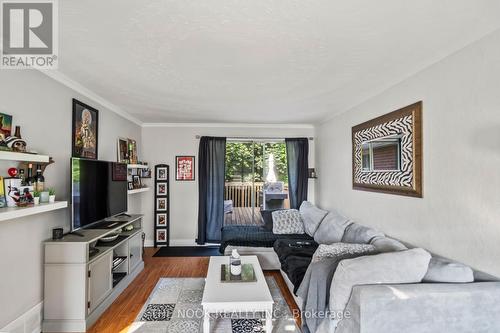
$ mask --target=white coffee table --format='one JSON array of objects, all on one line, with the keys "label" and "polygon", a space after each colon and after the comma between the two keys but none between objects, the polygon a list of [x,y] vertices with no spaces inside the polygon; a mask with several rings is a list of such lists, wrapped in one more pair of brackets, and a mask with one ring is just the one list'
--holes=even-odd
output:
[{"label": "white coffee table", "polygon": [[210,257],[208,272],[204,289],[202,303],[204,315],[203,332],[209,333],[210,327],[209,322],[210,318],[210,314],[217,313],[261,312],[265,313],[265,327],[266,333],[272,333],[272,327],[273,300],[260,265],[256,256],[241,256],[242,264],[252,264],[256,277],[257,282],[221,282],[221,264],[229,264],[229,257],[225,256],[219,257]]}]

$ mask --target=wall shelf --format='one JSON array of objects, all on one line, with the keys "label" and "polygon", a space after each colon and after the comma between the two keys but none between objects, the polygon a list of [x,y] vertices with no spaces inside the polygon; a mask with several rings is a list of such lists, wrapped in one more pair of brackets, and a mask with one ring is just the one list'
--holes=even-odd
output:
[{"label": "wall shelf", "polygon": [[149,167],[148,165],[136,164],[128,164],[127,167],[129,169],[148,169]]},{"label": "wall shelf", "polygon": [[129,195],[132,194],[140,193],[145,192],[150,190],[149,186],[144,188],[136,189],[132,190],[128,190],[127,192]]},{"label": "wall shelf", "polygon": [[0,221],[2,221],[28,216],[47,212],[65,208],[69,205],[67,201],[57,201],[54,203],[41,203],[41,204],[28,207],[14,207],[0,208]]},{"label": "wall shelf", "polygon": [[49,163],[50,157],[46,155],[33,154],[16,152],[6,151],[0,151],[0,160],[13,161],[25,162],[44,163]]}]

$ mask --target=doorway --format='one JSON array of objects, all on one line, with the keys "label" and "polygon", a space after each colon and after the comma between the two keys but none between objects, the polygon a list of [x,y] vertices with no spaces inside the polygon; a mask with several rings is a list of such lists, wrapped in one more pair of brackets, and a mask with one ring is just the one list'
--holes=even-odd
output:
[{"label": "doorway", "polygon": [[289,208],[288,189],[288,173],[285,141],[277,139],[271,140],[256,140],[227,139],[226,146],[225,169],[224,208],[224,225],[263,225],[261,211],[283,208]]}]

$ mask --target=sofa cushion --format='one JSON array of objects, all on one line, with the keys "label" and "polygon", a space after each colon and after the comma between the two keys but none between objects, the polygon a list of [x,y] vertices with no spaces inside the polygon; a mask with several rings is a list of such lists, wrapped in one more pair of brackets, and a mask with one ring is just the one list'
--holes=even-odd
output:
[{"label": "sofa cushion", "polygon": [[279,210],[283,210],[281,209],[276,209],[272,210],[261,210],[262,221],[264,225],[262,226],[267,230],[272,231],[273,229],[273,221],[272,214],[273,212]]},{"label": "sofa cushion", "polygon": [[324,259],[331,258],[338,258],[345,255],[350,254],[370,254],[375,252],[376,250],[374,246],[369,244],[362,244],[340,243],[336,243],[332,244],[320,244],[314,254],[312,258],[312,262],[316,262]]},{"label": "sofa cushion", "polygon": [[348,225],[353,222],[347,218],[343,216],[335,210],[331,210],[324,218],[316,231],[314,235],[314,239],[317,243],[322,244],[330,244],[335,243],[341,241],[345,230]]},{"label": "sofa cushion", "polygon": [[376,237],[386,237],[383,233],[376,230],[372,228],[361,225],[357,223],[351,223],[346,229],[344,233],[342,238],[342,242],[347,243],[368,244]]},{"label": "sofa cushion", "polygon": [[326,215],[328,214],[328,211],[320,209],[308,201],[304,201],[301,205],[299,210],[303,220],[304,224],[304,228],[306,233],[311,236],[314,236],[314,234]]},{"label": "sofa cushion", "polygon": [[393,252],[406,250],[408,249],[405,245],[398,241],[394,239],[387,237],[376,237],[371,240],[370,244],[371,244],[375,247],[377,251],[381,253],[388,252]]},{"label": "sofa cushion", "polygon": [[385,253],[351,259],[342,260],[335,271],[331,284],[329,308],[331,312],[344,311],[349,299],[354,285],[384,284],[419,283],[426,274],[431,256],[428,252],[420,248],[407,250],[398,252]]},{"label": "sofa cushion", "polygon": [[431,282],[454,283],[466,283],[474,281],[474,275],[473,270],[469,267],[463,264],[456,262],[440,257],[432,257],[429,264],[427,272],[423,279],[423,282]]},{"label": "sofa cushion", "polygon": [[304,224],[301,216],[299,211],[295,209],[289,209],[287,210],[281,210],[272,212],[273,222],[273,233],[278,234],[304,234]]}]

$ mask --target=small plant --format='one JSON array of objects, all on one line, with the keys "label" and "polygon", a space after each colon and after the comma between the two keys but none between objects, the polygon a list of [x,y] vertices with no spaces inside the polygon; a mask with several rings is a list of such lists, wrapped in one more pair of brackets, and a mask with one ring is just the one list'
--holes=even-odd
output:
[{"label": "small plant", "polygon": [[49,191],[49,195],[55,195],[55,189],[53,188],[49,188],[48,191]]},{"label": "small plant", "polygon": [[41,193],[42,192],[36,191],[33,192],[33,197],[40,197]]}]

